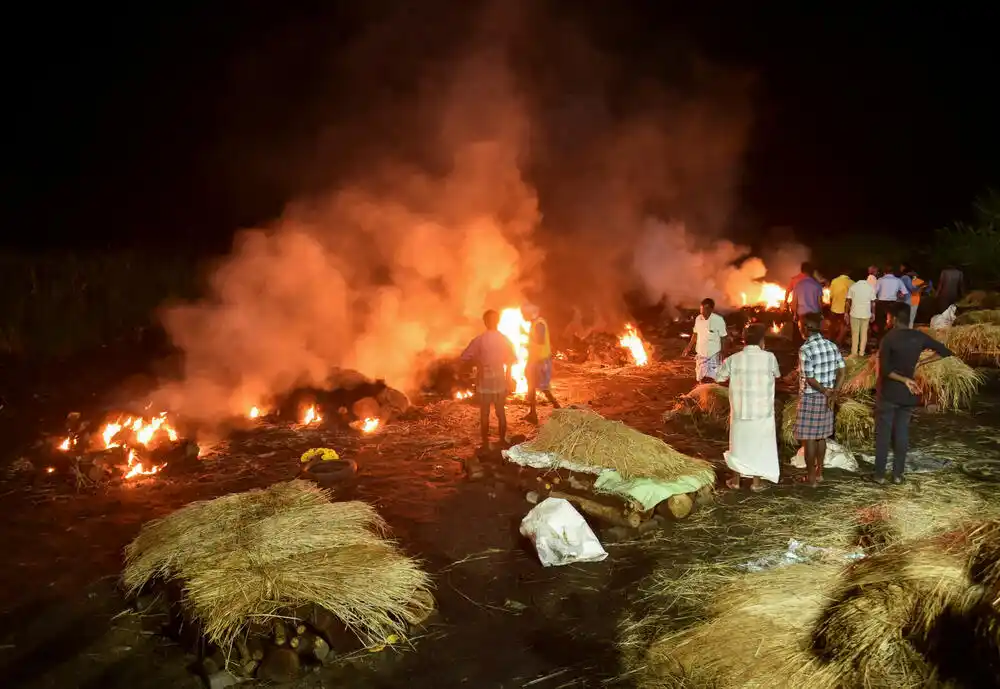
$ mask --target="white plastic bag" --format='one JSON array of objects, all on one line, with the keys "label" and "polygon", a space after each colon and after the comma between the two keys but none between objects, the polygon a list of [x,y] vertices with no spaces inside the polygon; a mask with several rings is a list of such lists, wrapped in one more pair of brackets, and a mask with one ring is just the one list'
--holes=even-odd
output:
[{"label": "white plastic bag", "polygon": [[549,497],[531,509],[521,522],[520,533],[532,541],[542,565],[546,567],[564,565],[579,562],[599,562],[607,557],[607,553],[585,520],[567,500]]},{"label": "white plastic bag", "polygon": [[[858,464],[853,455],[844,448],[832,440],[827,440],[826,445],[826,453],[824,459],[824,468],[829,468],[840,469],[854,472],[858,472]],[[791,461],[792,465],[797,468],[806,468],[804,453],[804,448],[800,448]]]},{"label": "white plastic bag", "polygon": [[956,318],[957,306],[952,304],[943,312],[931,318],[930,327],[933,329],[944,329],[952,326]]}]

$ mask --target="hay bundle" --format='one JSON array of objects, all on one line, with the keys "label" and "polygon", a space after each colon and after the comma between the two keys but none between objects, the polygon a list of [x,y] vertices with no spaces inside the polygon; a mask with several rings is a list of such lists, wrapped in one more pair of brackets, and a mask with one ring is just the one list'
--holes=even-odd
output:
[{"label": "hay bundle", "polygon": [[728,416],[730,410],[729,389],[722,385],[711,383],[704,383],[698,385],[684,396],[697,406],[698,410],[711,416],[721,417]]},{"label": "hay bundle", "polygon": [[981,686],[984,678],[1000,676],[1000,613],[996,599],[996,579],[979,574],[981,562],[990,561],[989,573],[995,575],[1000,530],[994,522],[956,533],[898,546],[846,567],[826,562],[794,565],[748,574],[729,569],[721,572],[702,569],[703,576],[661,578],[659,594],[691,600],[693,591],[715,591],[697,623],[681,631],[664,633],[650,645],[644,657],[633,660],[631,669],[642,689],[669,687],[847,688],[854,687],[932,687]]},{"label": "hay bundle", "polygon": [[[874,412],[872,405],[865,402],[853,399],[847,399],[840,403],[836,410],[835,423],[835,432],[837,441],[843,445],[852,446],[858,446],[870,444],[873,440],[875,431]],[[798,442],[794,435],[794,428],[797,417],[798,397],[793,397],[786,402],[782,414],[782,438],[787,445],[796,446]]]},{"label": "hay bundle", "polygon": [[426,604],[430,580],[415,561],[401,554],[392,543],[383,538],[385,524],[372,507],[360,502],[331,503],[328,493],[305,481],[294,481],[188,505],[165,518],[146,524],[133,542],[127,546],[123,582],[133,595],[155,579],[178,582],[183,586],[185,602],[191,617],[202,624],[208,640],[226,650],[252,623],[257,625],[288,615],[291,610],[312,604],[332,613],[365,644],[380,643],[390,635],[403,633],[407,621]]},{"label": "hay bundle", "polygon": [[[985,381],[984,376],[957,357],[949,357],[932,363],[918,366],[914,378],[921,390],[926,402],[931,402],[946,410],[958,410],[970,407],[975,396]],[[926,351],[922,356],[924,359],[932,355]]]},{"label": "hay bundle", "polygon": [[844,392],[855,397],[864,397],[869,396],[876,386],[877,382],[878,356],[874,354],[867,357],[850,357],[845,360],[846,366],[844,382],[842,388]]},{"label": "hay bundle", "polygon": [[613,469],[626,479],[646,477],[670,481],[689,476],[715,472],[708,462],[683,454],[661,440],[644,434],[617,421],[608,420],[593,411],[582,409],[556,409],[534,439],[524,444],[524,448],[533,452],[551,453],[567,461]]},{"label": "hay bundle", "polygon": [[963,298],[958,301],[957,306],[964,308],[968,308],[991,309],[1000,308],[1000,292],[981,290],[973,290],[966,294]]},{"label": "hay bundle", "polygon": [[1000,309],[985,309],[983,310],[968,311],[957,316],[955,323],[957,325],[969,325],[982,323],[1000,325]]},{"label": "hay bundle", "polygon": [[982,323],[953,326],[946,331],[943,341],[956,355],[964,359],[971,359],[984,360],[996,365],[1000,364],[1000,325],[992,323]]}]

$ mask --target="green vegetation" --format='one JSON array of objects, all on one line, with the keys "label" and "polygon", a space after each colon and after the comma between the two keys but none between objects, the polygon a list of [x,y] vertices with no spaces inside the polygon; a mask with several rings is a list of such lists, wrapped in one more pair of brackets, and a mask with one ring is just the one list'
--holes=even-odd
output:
[{"label": "green vegetation", "polygon": [[975,201],[972,222],[957,221],[950,226],[936,230],[933,255],[939,263],[951,263],[963,269],[969,284],[977,288],[1000,288],[1000,191],[991,190]]},{"label": "green vegetation", "polygon": [[169,299],[191,297],[197,292],[198,274],[195,259],[134,252],[102,252],[85,254],[53,253],[40,255],[0,254],[0,267],[4,288],[0,297],[0,353],[17,355],[44,356],[66,355],[129,339],[138,341],[149,328],[156,326],[156,309]]}]

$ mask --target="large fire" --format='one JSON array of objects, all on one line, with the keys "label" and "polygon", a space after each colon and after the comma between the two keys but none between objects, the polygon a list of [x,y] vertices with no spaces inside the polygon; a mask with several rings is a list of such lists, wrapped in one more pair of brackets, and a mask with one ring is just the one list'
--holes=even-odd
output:
[{"label": "large fire", "polygon": [[[752,293],[742,292],[741,294],[742,306],[753,305],[763,306],[768,309],[777,309],[782,307],[785,303],[787,295],[787,291],[777,283],[760,283],[759,289],[756,294]],[[831,300],[830,291],[830,287],[824,287],[822,294],[822,303],[829,304]]]},{"label": "large fire", "polygon": [[525,372],[527,361],[530,323],[523,318],[519,308],[508,308],[501,311],[498,330],[510,340],[514,347],[517,359],[516,363],[512,366],[511,375],[515,385],[515,394],[523,395],[527,393],[528,387]]},{"label": "large fire", "polygon": [[645,349],[645,346],[635,327],[631,324],[627,324],[625,328],[625,333],[620,337],[619,342],[621,346],[629,351],[635,364],[639,366],[645,366],[648,362],[648,355]]},{"label": "large fire", "polygon": [[[123,478],[130,479],[140,476],[156,474],[164,468],[166,464],[157,465],[148,460],[143,460],[139,453],[152,448],[163,441],[176,442],[179,434],[170,423],[165,412],[150,418],[120,415],[112,421],[106,423],[99,431],[101,449],[122,448],[126,453],[127,463],[124,469]],[[60,450],[67,451],[78,446],[80,439],[74,436],[70,436],[61,441],[57,446]]]},{"label": "large fire", "polygon": [[304,412],[301,421],[301,425],[308,425],[321,423],[323,419],[315,406],[309,406]]}]

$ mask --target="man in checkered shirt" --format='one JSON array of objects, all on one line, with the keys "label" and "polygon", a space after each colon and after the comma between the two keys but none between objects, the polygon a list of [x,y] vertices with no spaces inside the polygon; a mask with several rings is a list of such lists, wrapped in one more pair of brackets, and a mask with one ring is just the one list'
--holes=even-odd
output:
[{"label": "man in checkered shirt", "polygon": [[760,323],[748,326],[744,335],[745,349],[725,359],[718,371],[717,382],[729,381],[730,403],[730,438],[728,451],[724,453],[726,464],[735,473],[727,482],[728,487],[738,490],[741,477],[752,477],[751,491],[758,492],[767,488],[762,479],[775,483],[779,481],[779,466],[774,409],[775,380],[780,377],[778,363],[773,353],[763,350],[766,328]]},{"label": "man in checkered shirt", "polygon": [[800,325],[802,334],[806,339],[799,352],[800,387],[794,435],[803,444],[809,484],[814,487],[822,480],[822,470],[826,452],[826,439],[833,435],[835,416],[834,411],[844,376],[845,363],[837,345],[824,338],[821,333],[821,314],[810,313],[803,318]]}]

